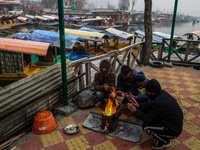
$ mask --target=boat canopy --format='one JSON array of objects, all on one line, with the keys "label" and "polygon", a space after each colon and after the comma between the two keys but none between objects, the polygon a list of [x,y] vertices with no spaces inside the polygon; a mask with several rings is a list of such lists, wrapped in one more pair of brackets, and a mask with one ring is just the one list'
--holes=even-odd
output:
[{"label": "boat canopy", "polygon": [[92,32],[77,30],[65,28],[65,34],[71,35],[79,37],[81,37],[86,40],[88,40],[97,41],[97,42],[102,40],[104,38],[108,38],[110,37],[106,34],[104,34],[96,32]]},{"label": "boat canopy", "polygon": [[[36,30],[31,34],[38,34],[50,37],[59,38],[60,37],[59,33],[50,31],[42,30]],[[65,34],[65,39],[71,40],[75,40],[72,42],[76,41],[80,41],[84,42],[84,39],[81,37],[74,36]]]},{"label": "boat canopy", "polygon": [[22,16],[18,17],[17,16],[17,20],[24,21],[28,21],[28,18],[24,17],[20,17]]},{"label": "boat canopy", "polygon": [[[171,35],[169,34],[167,34],[159,32],[153,32],[152,35],[153,40],[157,42],[162,42],[164,38],[165,39],[170,39]],[[136,30],[135,33],[141,35],[139,36],[143,36],[144,38],[145,34],[145,31],[143,30]],[[174,35],[174,39],[183,39],[181,37],[175,36]]]},{"label": "boat canopy", "polygon": [[65,16],[64,18],[68,20],[77,21],[78,23],[79,19],[67,17]]},{"label": "boat canopy", "polygon": [[122,38],[127,39],[134,37],[135,35],[130,33],[115,29],[116,28],[109,28],[107,29],[106,30],[106,31],[115,35]]},{"label": "boat canopy", "polygon": [[50,43],[44,43],[32,41],[28,41],[16,39],[14,39],[0,38],[0,50],[5,51],[5,50],[11,52],[15,52],[27,54],[37,55],[42,56],[46,56],[48,50],[51,45]]},{"label": "boat canopy", "polygon": [[[23,39],[33,41],[48,43],[51,43],[53,46],[60,47],[60,42],[59,38],[46,36],[38,34],[22,33],[16,33],[12,36],[19,39]],[[72,49],[75,44],[80,42],[76,40],[73,40],[65,39],[65,47],[69,49]]]},{"label": "boat canopy", "polygon": [[92,18],[88,19],[83,19],[82,22],[86,22],[95,21],[100,21],[104,19],[102,18]]},{"label": "boat canopy", "polygon": [[86,27],[83,27],[78,30],[92,32],[96,32],[109,35],[109,36],[113,36],[115,34],[108,32],[107,32],[100,30],[95,29]]},{"label": "boat canopy", "polygon": [[35,16],[35,18],[45,21],[50,20],[49,18],[45,18],[40,16]]},{"label": "boat canopy", "polygon": [[59,18],[55,17],[46,15],[44,15],[41,17],[47,18],[51,20],[57,20]]},{"label": "boat canopy", "polygon": [[24,16],[31,19],[35,19],[35,16],[31,15],[26,15]]},{"label": "boat canopy", "polygon": [[198,40],[200,37],[200,29],[199,31],[195,31],[184,34],[183,36],[187,36],[191,35],[192,38],[192,34],[193,35],[197,36]]}]

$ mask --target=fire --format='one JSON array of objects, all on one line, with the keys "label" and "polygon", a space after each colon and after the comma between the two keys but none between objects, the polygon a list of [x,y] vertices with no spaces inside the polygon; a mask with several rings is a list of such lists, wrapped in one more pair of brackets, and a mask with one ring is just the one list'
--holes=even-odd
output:
[{"label": "fire", "polygon": [[105,111],[103,113],[104,116],[111,116],[115,114],[117,109],[118,104],[119,105],[117,100],[115,100],[116,96],[117,96],[115,92],[115,88],[113,87],[112,86],[111,94],[110,94],[107,102],[105,107]]}]

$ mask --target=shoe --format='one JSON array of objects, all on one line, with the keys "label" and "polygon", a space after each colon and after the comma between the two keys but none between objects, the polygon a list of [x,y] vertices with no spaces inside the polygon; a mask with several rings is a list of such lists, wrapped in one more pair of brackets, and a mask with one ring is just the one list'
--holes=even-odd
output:
[{"label": "shoe", "polygon": [[163,143],[163,142],[158,140],[154,140],[152,144],[152,148],[156,149],[160,149],[164,148],[169,147],[171,146],[171,142],[169,140],[167,143]]},{"label": "shoe", "polygon": [[100,106],[101,102],[99,101],[98,100],[95,104],[96,107]]},{"label": "shoe", "polygon": [[143,121],[139,119],[136,119],[137,122],[141,124],[143,123]]}]

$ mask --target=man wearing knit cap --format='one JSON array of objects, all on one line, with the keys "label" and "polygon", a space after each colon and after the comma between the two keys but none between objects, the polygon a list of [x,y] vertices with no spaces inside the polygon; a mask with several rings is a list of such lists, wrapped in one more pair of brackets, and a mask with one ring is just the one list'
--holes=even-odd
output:
[{"label": "man wearing knit cap", "polygon": [[105,59],[100,62],[100,71],[95,74],[94,81],[94,86],[96,91],[97,103],[96,101],[95,106],[99,106],[100,104],[104,102],[104,98],[108,98],[109,95],[112,88],[113,87],[115,87],[115,75],[112,71],[111,73],[111,65],[109,60],[107,59]]},{"label": "man wearing knit cap", "polygon": [[151,79],[147,84],[146,88],[148,97],[149,97],[152,102],[152,106],[150,108],[148,105],[149,110],[147,114],[141,110],[146,110],[147,105],[146,104],[140,105],[133,99],[132,103],[128,103],[127,106],[134,114],[135,116],[144,122],[143,124],[143,128],[153,139],[152,147],[156,149],[160,149],[165,147],[169,147],[171,144],[170,139],[174,139],[180,135],[182,131],[183,121],[183,114],[181,109],[176,100],[170,94],[165,91],[161,89],[161,87],[159,83],[156,79]]},{"label": "man wearing knit cap", "polygon": [[124,101],[123,99],[122,103],[127,103],[126,95],[130,93],[134,94],[136,89],[136,84],[134,79],[135,75],[138,72],[134,69],[133,69],[126,65],[124,65],[121,69],[121,71],[117,78],[117,88],[118,94],[120,94],[124,97]]}]

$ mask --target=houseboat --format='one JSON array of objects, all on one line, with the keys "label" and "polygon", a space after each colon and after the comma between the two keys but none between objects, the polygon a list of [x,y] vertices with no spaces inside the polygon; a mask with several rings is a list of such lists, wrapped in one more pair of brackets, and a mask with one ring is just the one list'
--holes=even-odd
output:
[{"label": "houseboat", "polygon": [[28,76],[36,73],[54,64],[54,60],[56,56],[57,52],[56,53],[51,44],[47,43],[29,41],[14,39],[0,38],[0,80],[1,86],[5,85],[8,82],[13,82]]}]

